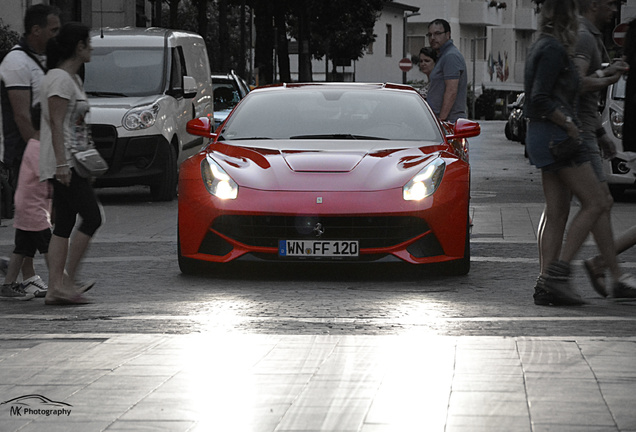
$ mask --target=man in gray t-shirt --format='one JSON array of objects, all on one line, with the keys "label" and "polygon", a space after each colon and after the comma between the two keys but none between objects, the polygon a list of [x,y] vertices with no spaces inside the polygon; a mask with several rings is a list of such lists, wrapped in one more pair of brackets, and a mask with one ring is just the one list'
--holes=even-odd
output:
[{"label": "man in gray t-shirt", "polygon": [[430,46],[438,52],[438,59],[430,76],[430,86],[426,99],[436,115],[443,121],[455,122],[460,117],[466,118],[467,72],[464,57],[454,44],[451,38],[450,25],[446,20],[436,19],[429,24],[429,31],[428,35]]}]

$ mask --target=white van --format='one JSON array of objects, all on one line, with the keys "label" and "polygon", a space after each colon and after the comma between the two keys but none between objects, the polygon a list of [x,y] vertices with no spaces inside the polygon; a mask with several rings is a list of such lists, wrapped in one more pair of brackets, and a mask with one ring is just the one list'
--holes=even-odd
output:
[{"label": "white van", "polygon": [[159,28],[106,28],[92,32],[91,41],[93,49],[91,61],[85,65],[85,88],[91,107],[88,119],[96,146],[109,165],[109,171],[95,182],[97,187],[148,185],[155,201],[170,201],[176,196],[179,163],[200,150],[203,140],[186,133],[186,121],[203,116],[213,117],[213,90],[208,56],[203,38],[195,33]]},{"label": "white van", "polygon": [[628,162],[633,156],[623,151],[622,136],[622,131],[624,120],[624,104],[626,92],[626,88],[627,76],[625,75],[614,84],[609,86],[606,90],[601,92],[601,103],[599,108],[601,112],[602,122],[606,132],[613,141],[616,147],[617,151],[616,157],[610,160],[604,160],[604,166],[608,184],[613,195],[616,200],[620,200],[627,189],[632,189],[636,188],[636,173],[630,166]]}]

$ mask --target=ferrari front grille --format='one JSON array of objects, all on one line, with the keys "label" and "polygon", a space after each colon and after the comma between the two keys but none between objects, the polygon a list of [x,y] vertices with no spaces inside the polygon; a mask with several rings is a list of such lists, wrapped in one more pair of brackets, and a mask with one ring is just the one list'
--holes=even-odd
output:
[{"label": "ferrari front grille", "polygon": [[224,215],[216,219],[212,225],[212,229],[234,240],[250,246],[259,247],[278,247],[278,240],[293,240],[297,239],[314,240],[326,239],[333,240],[358,240],[361,249],[390,247],[408,240],[429,230],[427,223],[420,218],[407,216],[342,216],[338,217],[324,216],[274,216]]}]

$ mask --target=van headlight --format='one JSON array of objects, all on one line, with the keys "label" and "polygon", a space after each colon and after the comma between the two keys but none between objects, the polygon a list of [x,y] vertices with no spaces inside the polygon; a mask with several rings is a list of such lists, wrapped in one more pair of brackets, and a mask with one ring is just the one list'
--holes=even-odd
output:
[{"label": "van headlight", "polygon": [[201,163],[201,170],[203,181],[209,193],[221,199],[236,199],[238,194],[238,185],[233,180],[213,159],[209,154]]},{"label": "van headlight", "polygon": [[445,169],[445,162],[441,157],[437,157],[424,168],[403,187],[403,199],[419,201],[433,194],[439,186],[442,180]]},{"label": "van headlight", "polygon": [[125,129],[133,131],[146,129],[152,127],[155,123],[160,109],[159,104],[154,104],[150,106],[137,107],[130,110],[124,115],[122,122]]},{"label": "van headlight", "polygon": [[617,111],[611,108],[610,107],[610,111],[609,118],[612,131],[616,138],[622,139],[622,132],[624,120],[623,113]]}]

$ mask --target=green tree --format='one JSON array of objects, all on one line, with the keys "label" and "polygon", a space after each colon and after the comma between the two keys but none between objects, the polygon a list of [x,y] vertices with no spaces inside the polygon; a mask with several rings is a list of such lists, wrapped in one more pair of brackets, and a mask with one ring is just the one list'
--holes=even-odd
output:
[{"label": "green tree", "polygon": [[[253,13],[255,31],[254,48],[254,65],[258,72],[258,81],[260,85],[274,82],[275,58],[277,59],[278,74],[283,82],[291,81],[289,53],[289,42],[291,37],[298,42],[299,67],[299,81],[312,81],[311,60],[325,58],[332,61],[334,67],[341,60],[356,60],[363,56],[364,50],[375,38],[373,27],[384,4],[390,0],[170,0],[163,0],[168,7],[163,9],[159,23],[169,23],[168,27],[194,31],[202,35],[206,41],[213,70],[224,72],[233,69],[245,77],[248,52],[246,36],[251,24],[247,14],[248,9]],[[157,25],[157,19],[154,13],[153,24]],[[150,0],[156,5],[162,0]]]},{"label": "green tree", "polygon": [[334,72],[338,63],[346,62],[360,59],[364,54],[364,50],[370,43],[374,42],[376,37],[373,32],[375,23],[386,0],[370,0],[347,2],[343,2],[336,0],[327,0],[314,2],[316,20],[312,21],[311,33],[313,50],[312,54],[314,58],[321,59],[326,56],[332,63]]},{"label": "green tree", "polygon": [[18,43],[20,37],[17,31],[11,30],[10,26],[3,24],[2,19],[0,19],[0,62],[11,48]]},{"label": "green tree", "polygon": [[[248,0],[247,4],[254,8],[257,37],[255,59],[261,73],[261,81],[271,82],[273,75],[273,58],[272,53],[275,38],[278,51],[277,55],[281,78],[289,77],[289,61],[283,61],[287,56],[285,49],[288,35],[298,40],[299,65],[299,81],[312,81],[311,59],[320,59],[326,56],[330,59],[356,60],[363,56],[364,50],[375,38],[373,27],[383,6],[388,0],[353,0],[345,2],[338,0]],[[278,37],[270,31],[274,21]],[[281,40],[284,31],[285,41]]]}]

